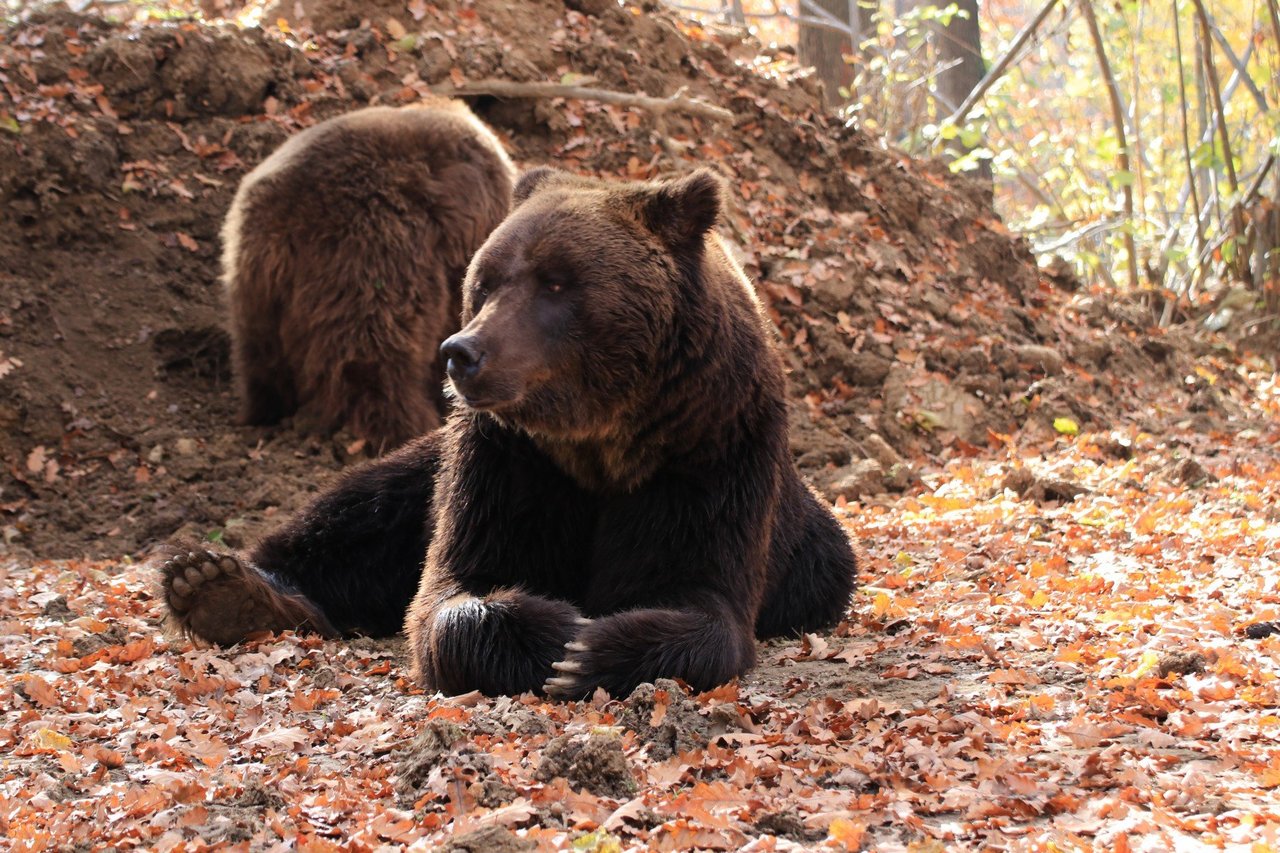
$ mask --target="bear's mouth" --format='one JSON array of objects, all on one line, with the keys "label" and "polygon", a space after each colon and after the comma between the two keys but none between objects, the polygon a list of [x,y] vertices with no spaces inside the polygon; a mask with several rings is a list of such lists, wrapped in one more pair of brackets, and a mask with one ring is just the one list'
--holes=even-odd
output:
[{"label": "bear's mouth", "polygon": [[505,407],[517,401],[516,396],[505,395],[475,391],[466,391],[458,387],[456,383],[450,381],[445,384],[445,395],[470,409],[478,411],[493,412]]}]

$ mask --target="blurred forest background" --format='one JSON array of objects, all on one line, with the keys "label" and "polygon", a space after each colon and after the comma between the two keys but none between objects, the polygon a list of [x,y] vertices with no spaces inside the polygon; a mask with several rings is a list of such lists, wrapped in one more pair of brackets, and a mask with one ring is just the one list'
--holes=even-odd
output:
[{"label": "blurred forest background", "polygon": [[1122,0],[1106,3],[1071,0],[962,0],[945,5],[904,0],[798,0],[798,5],[768,0],[679,0],[671,5],[729,26],[750,27],[763,41],[797,46],[800,61],[815,66],[831,108],[916,155],[946,156],[956,171],[972,172],[992,181],[996,207],[1013,229],[1026,235],[1047,265],[1070,263],[1084,279],[1141,293],[1162,326],[1196,316],[1219,330],[1244,308],[1258,308],[1247,321],[1261,326],[1274,323],[1280,274],[1277,155],[1280,151],[1280,21],[1276,0]]}]

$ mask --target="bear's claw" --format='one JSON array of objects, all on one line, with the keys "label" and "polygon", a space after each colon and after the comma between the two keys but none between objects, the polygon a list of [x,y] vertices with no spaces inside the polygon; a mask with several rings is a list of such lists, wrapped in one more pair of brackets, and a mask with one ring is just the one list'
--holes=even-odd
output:
[{"label": "bear's claw", "polygon": [[[543,687],[543,692],[550,697],[561,700],[578,700],[588,695],[592,689],[592,682],[589,665],[582,660],[582,656],[591,651],[590,645],[577,639],[564,643],[567,654],[564,660],[553,662],[551,666],[557,675],[547,679]],[[584,622],[589,625],[592,620],[580,618],[576,620],[580,625]]]},{"label": "bear's claw", "polygon": [[546,680],[543,687],[543,692],[553,698],[564,700],[580,699],[582,692],[582,686],[579,679],[571,677],[553,677]]}]

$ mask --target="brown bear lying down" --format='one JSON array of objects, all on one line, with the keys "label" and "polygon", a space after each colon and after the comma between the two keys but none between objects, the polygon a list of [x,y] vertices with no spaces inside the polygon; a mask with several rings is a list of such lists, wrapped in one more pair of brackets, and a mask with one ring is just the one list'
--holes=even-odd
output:
[{"label": "brown bear lying down", "polygon": [[225,223],[223,262],[242,421],[267,425],[295,413],[311,426],[328,431],[344,426],[379,450],[391,448],[441,425],[443,369],[436,354],[441,341],[458,329],[461,282],[471,256],[508,212],[516,172],[496,138],[462,103],[440,99],[426,106],[397,109],[375,106],[330,119],[292,137],[241,182]]},{"label": "brown bear lying down", "polygon": [[617,696],[658,677],[677,677],[702,690],[747,672],[755,663],[755,639],[829,627],[846,613],[856,570],[850,543],[829,510],[803,485],[788,453],[782,368],[750,284],[711,231],[721,211],[721,182],[706,170],[674,182],[613,185],[540,168],[525,175],[515,189],[517,208],[476,254],[464,282],[463,329],[441,346],[458,406],[442,429],[346,474],[332,489],[246,557],[199,550],[175,555],[162,565],[167,603],[178,624],[195,636],[226,645],[258,630],[303,627],[333,635],[393,633],[406,625],[417,678],[430,690],[499,694],[540,690],[557,697],[583,697],[601,686]]}]

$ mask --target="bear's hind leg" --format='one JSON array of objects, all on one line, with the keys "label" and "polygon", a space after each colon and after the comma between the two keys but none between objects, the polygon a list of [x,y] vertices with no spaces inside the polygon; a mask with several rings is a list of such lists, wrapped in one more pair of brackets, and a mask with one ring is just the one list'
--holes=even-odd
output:
[{"label": "bear's hind leg", "polygon": [[346,366],[336,387],[328,392],[347,413],[346,425],[353,433],[369,442],[375,452],[382,453],[393,449],[416,437],[438,429],[442,422],[429,378],[419,364],[408,366],[400,364],[411,356],[392,353],[380,362],[363,362]]},{"label": "bear's hind leg", "polygon": [[283,592],[253,567],[234,555],[199,548],[190,551],[174,553],[159,565],[164,596],[171,616],[187,635],[200,638],[218,645],[232,645],[252,633],[306,628],[332,637],[337,634],[322,613],[304,597]]},{"label": "bear's hind leg", "polygon": [[781,636],[798,636],[803,633],[830,629],[847,616],[857,574],[857,562],[848,535],[829,509],[792,472],[785,488],[771,542],[768,591],[756,621],[755,634],[760,639]]},{"label": "bear's hind leg", "polygon": [[294,413],[298,404],[292,371],[281,347],[278,311],[268,305],[246,304],[245,297],[233,293],[231,300],[232,363],[239,400],[239,422],[248,425],[271,425]]}]

